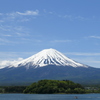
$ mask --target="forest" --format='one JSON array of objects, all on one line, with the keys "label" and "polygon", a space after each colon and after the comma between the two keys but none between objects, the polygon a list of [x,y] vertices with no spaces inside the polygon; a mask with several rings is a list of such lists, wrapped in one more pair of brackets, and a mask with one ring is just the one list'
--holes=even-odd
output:
[{"label": "forest", "polygon": [[77,83],[71,82],[73,81],[65,80],[61,80],[63,81],[57,80],[40,80],[40,81],[32,83],[31,85],[27,86],[0,86],[0,93],[23,93],[27,94],[25,93],[32,94],[54,94],[59,93],[59,94],[61,93],[72,94],[76,94],[91,93],[100,93],[100,86],[96,87],[98,86],[88,86],[84,87],[81,85]]},{"label": "forest", "polygon": [[60,80],[42,80],[38,81],[36,84],[36,82],[27,87],[23,92],[26,93],[30,93],[45,94],[60,93],[85,93],[85,91],[84,87],[81,86],[81,85],[68,80],[58,81]]}]

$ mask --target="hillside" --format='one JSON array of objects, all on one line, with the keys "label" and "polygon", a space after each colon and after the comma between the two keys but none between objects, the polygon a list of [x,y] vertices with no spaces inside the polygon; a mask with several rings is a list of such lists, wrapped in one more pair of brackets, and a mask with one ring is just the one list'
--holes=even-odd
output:
[{"label": "hillside", "polygon": [[24,91],[24,93],[30,93],[45,94],[60,93],[85,93],[85,91],[83,87],[79,84],[77,84],[71,81],[66,80],[66,81],[51,80],[41,80],[36,83],[34,83],[27,87]]}]

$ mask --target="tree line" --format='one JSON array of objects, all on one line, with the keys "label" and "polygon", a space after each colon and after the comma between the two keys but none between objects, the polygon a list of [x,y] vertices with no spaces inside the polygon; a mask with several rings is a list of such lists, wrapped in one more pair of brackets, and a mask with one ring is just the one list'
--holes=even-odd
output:
[{"label": "tree line", "polygon": [[23,93],[23,92],[26,88],[28,86],[1,86],[0,89],[0,93]]},{"label": "tree line", "polygon": [[59,93],[74,94],[72,93],[77,94],[78,94],[82,93],[80,94],[87,93],[100,93],[100,87],[85,87],[85,88],[81,85],[77,83],[71,82],[73,81],[65,80],[61,80],[63,81],[57,80],[40,80],[40,81],[32,83],[31,85],[27,86],[0,86],[0,93],[28,93],[33,94],[31,93],[38,94],[48,94]]}]

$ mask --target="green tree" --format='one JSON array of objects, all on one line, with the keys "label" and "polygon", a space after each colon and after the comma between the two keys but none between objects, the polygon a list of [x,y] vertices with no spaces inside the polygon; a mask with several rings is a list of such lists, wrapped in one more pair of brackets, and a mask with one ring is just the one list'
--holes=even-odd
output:
[{"label": "green tree", "polygon": [[24,91],[24,93],[43,93],[41,94],[50,93],[48,94],[55,93],[83,93],[84,91],[83,87],[79,84],[77,84],[73,82],[68,80],[69,81],[65,81],[53,80],[41,80],[36,83],[34,83],[27,87]]}]

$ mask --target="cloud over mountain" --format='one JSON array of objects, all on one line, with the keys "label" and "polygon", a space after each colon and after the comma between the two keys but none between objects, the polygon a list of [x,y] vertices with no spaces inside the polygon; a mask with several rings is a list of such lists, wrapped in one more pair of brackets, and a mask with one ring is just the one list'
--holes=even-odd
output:
[{"label": "cloud over mountain", "polygon": [[0,69],[13,64],[18,62],[22,60],[23,60],[23,58],[19,58],[16,60],[4,60],[0,61]]}]

